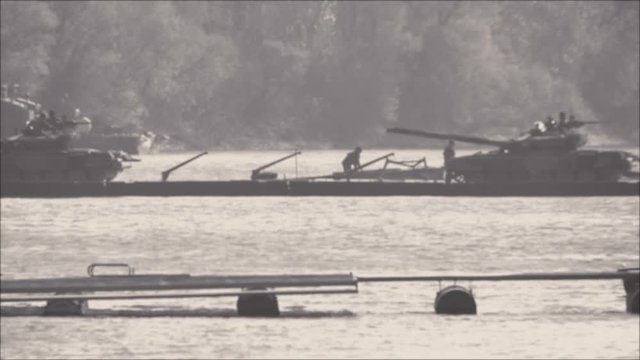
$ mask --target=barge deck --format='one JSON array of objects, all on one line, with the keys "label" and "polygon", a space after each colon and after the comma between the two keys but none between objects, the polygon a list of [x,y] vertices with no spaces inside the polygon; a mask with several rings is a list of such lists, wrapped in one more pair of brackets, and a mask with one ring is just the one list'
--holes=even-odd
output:
[{"label": "barge deck", "polygon": [[592,183],[524,183],[502,184],[450,184],[431,182],[391,182],[369,181],[309,181],[287,180],[265,181],[231,180],[229,181],[186,181],[164,182],[121,182],[99,183],[1,183],[1,194],[2,198],[16,197],[59,198],[74,197],[165,196],[370,196],[450,196],[510,197],[534,196],[541,197],[632,196],[640,196],[640,182]]}]

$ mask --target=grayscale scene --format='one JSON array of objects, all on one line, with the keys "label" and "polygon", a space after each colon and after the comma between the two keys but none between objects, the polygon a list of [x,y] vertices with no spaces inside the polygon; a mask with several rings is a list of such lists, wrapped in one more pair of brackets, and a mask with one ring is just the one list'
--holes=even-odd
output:
[{"label": "grayscale scene", "polygon": [[0,359],[638,359],[640,355],[640,184],[639,1],[1,1],[1,84]]}]

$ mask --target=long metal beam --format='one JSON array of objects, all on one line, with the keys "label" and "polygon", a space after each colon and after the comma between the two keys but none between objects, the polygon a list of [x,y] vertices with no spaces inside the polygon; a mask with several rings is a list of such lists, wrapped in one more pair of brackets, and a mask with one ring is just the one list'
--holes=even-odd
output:
[{"label": "long metal beam", "polygon": [[254,290],[227,292],[186,293],[167,293],[145,294],[76,294],[31,296],[13,297],[1,297],[0,302],[22,302],[39,301],[62,300],[125,300],[148,299],[190,298],[204,298],[227,297],[233,297],[247,295],[260,295],[264,294],[277,295],[305,295],[328,294],[339,294],[358,293],[358,288],[350,289],[326,289],[322,290],[318,289],[310,290]]},{"label": "long metal beam", "polygon": [[302,275],[263,275],[197,276],[191,276],[187,274],[168,275],[153,275],[116,276],[98,276],[88,277],[5,280],[0,281],[0,293],[33,293],[68,292],[121,291],[191,290],[242,288],[248,289],[255,288],[300,287],[345,286],[354,286],[358,283],[352,274]]},{"label": "long metal beam", "polygon": [[195,160],[200,157],[205,155],[209,153],[205,151],[187,160],[182,162],[171,168],[162,172],[161,174],[162,182],[166,182],[169,176],[172,172],[185,165]]},{"label": "long metal beam", "polygon": [[524,281],[547,280],[596,280],[640,278],[640,272],[568,272],[546,273],[497,274],[495,275],[444,275],[422,276],[373,276],[357,277],[358,282],[417,282],[440,281]]},{"label": "long metal beam", "polygon": [[301,151],[296,151],[293,153],[283,157],[264,165],[252,170],[252,173],[257,173],[270,167],[297,155],[301,154]]}]

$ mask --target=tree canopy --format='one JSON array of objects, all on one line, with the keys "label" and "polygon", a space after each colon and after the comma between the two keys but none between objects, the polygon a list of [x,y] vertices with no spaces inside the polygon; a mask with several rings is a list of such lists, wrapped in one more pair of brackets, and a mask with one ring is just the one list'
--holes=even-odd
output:
[{"label": "tree canopy", "polygon": [[1,75],[3,83],[19,83],[32,97],[63,113],[78,107],[94,118],[115,125],[132,124],[140,128],[180,136],[208,147],[241,148],[302,146],[321,147],[383,146],[390,143],[382,129],[392,126],[487,136],[512,136],[535,121],[565,110],[585,120],[599,120],[601,133],[614,141],[638,145],[639,99],[639,1],[529,2],[469,2],[299,1],[287,2],[255,1],[211,2],[189,1],[163,2],[9,1],[1,1]]}]

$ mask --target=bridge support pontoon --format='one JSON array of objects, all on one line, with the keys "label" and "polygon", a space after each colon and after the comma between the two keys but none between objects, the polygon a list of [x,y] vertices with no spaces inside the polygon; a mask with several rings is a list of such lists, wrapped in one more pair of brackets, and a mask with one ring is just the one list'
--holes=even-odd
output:
[{"label": "bridge support pontoon", "polygon": [[[274,294],[246,294],[238,296],[237,305],[237,312],[239,316],[258,317],[276,317],[280,315],[277,296]],[[260,288],[256,290],[268,290],[264,288]]]},{"label": "bridge support pontoon", "polygon": [[435,312],[438,314],[477,314],[477,306],[471,289],[467,289],[458,285],[452,285],[440,290],[437,293],[434,304]]},{"label": "bridge support pontoon", "polygon": [[86,314],[88,310],[88,301],[80,299],[52,299],[48,300],[44,308],[44,315],[49,316],[81,316]]}]

